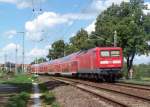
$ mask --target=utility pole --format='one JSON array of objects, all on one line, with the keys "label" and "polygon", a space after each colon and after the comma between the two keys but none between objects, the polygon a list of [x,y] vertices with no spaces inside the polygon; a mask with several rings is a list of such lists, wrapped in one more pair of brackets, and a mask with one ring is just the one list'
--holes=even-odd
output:
[{"label": "utility pole", "polygon": [[4,63],[5,67],[4,65],[5,70],[7,70],[7,65],[6,67],[7,59],[7,53],[5,51],[4,57],[4,61],[5,59]]},{"label": "utility pole", "polygon": [[9,61],[9,70],[11,73],[11,61]]},{"label": "utility pole", "polygon": [[22,53],[22,70],[24,73],[24,57],[25,53],[24,50],[25,52],[24,47],[25,49],[24,44],[24,36],[25,32],[18,32],[16,33],[21,33],[22,35],[22,44],[23,48]]},{"label": "utility pole", "polygon": [[15,71],[17,74],[17,60],[18,52],[17,43],[16,45],[16,49],[15,52],[16,50],[15,61]]},{"label": "utility pole", "polygon": [[114,47],[117,47],[117,31],[115,29],[114,34]]}]

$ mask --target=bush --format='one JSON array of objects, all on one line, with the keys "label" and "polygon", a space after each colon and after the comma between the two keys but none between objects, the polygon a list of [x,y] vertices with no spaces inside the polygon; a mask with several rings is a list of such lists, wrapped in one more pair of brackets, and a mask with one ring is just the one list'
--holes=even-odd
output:
[{"label": "bush", "polygon": [[39,84],[40,91],[43,92],[47,92],[48,90],[48,89],[45,83],[41,83],[43,84]]},{"label": "bush", "polygon": [[30,97],[31,96],[27,93],[25,92],[21,92],[23,93],[19,94],[19,98],[22,99],[27,102]]},{"label": "bush", "polygon": [[53,92],[48,92],[44,93],[42,97],[45,103],[49,105],[53,103],[56,99]]},{"label": "bush", "polygon": [[28,93],[24,92],[23,92],[18,95],[12,96],[9,100],[6,106],[7,107],[26,107],[27,105],[28,100],[30,97]]},{"label": "bush", "polygon": [[59,102],[53,102],[51,106],[52,107],[59,107],[61,106],[57,103]]}]

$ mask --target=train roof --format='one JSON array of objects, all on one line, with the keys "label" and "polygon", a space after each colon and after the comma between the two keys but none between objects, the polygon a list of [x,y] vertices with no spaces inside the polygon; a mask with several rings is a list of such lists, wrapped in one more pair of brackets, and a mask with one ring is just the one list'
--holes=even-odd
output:
[{"label": "train roof", "polygon": [[51,64],[55,64],[59,63],[70,60],[73,58],[75,58],[79,55],[81,55],[89,51],[95,50],[106,49],[106,50],[109,49],[107,50],[115,49],[119,49],[119,50],[122,48],[118,47],[97,47],[93,48],[86,50],[79,51],[71,54],[64,57],[53,60],[46,62],[38,64],[31,65],[33,66],[37,66]]}]

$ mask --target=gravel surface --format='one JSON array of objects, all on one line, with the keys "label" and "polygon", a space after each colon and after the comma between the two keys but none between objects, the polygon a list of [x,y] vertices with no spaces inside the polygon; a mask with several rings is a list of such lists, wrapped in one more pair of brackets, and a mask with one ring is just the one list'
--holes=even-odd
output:
[{"label": "gravel surface", "polygon": [[76,88],[72,86],[64,84],[60,82],[52,80],[50,76],[49,78],[48,76],[46,77],[39,77],[39,79],[40,83],[41,83],[45,82],[47,85],[47,87],[55,93],[57,101],[60,105],[62,107],[115,107],[117,106],[113,106],[108,102],[103,99],[99,99],[98,97],[94,96],[93,95]]},{"label": "gravel surface", "polygon": [[55,92],[56,96],[56,97],[58,101],[62,107],[112,107],[108,104],[106,104],[106,102],[100,100],[100,99],[93,96],[74,87],[67,85],[69,86],[64,86],[58,87],[53,90]]},{"label": "gravel surface", "polygon": [[[44,78],[43,77],[38,79],[45,83],[46,83],[48,88],[55,93],[56,97],[57,100],[61,107],[116,107],[115,105],[109,104],[111,103],[105,100],[100,99],[100,98],[86,92],[72,86],[64,84],[60,82],[53,80],[50,77]],[[142,101],[138,99],[132,98],[134,97],[129,97],[129,96],[116,93],[114,93],[107,91],[96,89],[85,85],[81,85],[81,87],[84,87],[94,91],[95,92],[103,96],[106,96],[108,98],[114,99],[118,101],[128,105],[128,106],[135,107],[150,107],[150,103]],[[124,89],[118,87],[114,87],[110,85],[110,88],[115,88],[117,90],[121,90],[123,91]],[[127,91],[132,92],[130,88],[129,91],[126,87]],[[134,92],[136,90],[135,88]]]},{"label": "gravel surface", "polygon": [[90,87],[86,86],[82,85],[84,86],[80,85],[83,87],[85,87],[96,92],[96,93],[100,93],[99,94],[108,98],[110,98],[116,100],[116,98],[118,102],[121,102],[129,106],[130,107],[150,107],[150,103],[146,102],[144,102],[135,98],[127,96],[128,95],[124,95],[117,93],[113,93],[108,91],[102,90],[95,90],[95,88]]},{"label": "gravel surface", "polygon": [[[91,90],[99,94],[108,98],[109,98],[119,101],[117,102],[121,102],[129,106],[134,107],[150,107],[150,103],[148,102],[146,102],[142,100],[132,97],[130,97],[126,95],[112,92],[108,91],[105,91],[101,89],[96,89],[92,87],[90,87],[86,85],[80,84],[79,82],[78,87],[79,85],[81,86],[88,89],[89,90]],[[133,92],[135,94],[139,92],[134,90],[137,90],[135,89],[126,89],[128,88],[123,89],[123,87],[118,87],[111,85],[107,84],[107,85],[104,83],[97,83],[85,81],[80,80],[76,80],[79,81],[82,83],[86,83],[96,86],[108,88],[120,91],[131,92],[129,93]],[[143,91],[139,91],[140,94],[143,95],[141,94],[145,95]],[[148,97],[149,95],[149,94],[146,90]],[[75,81],[77,81],[72,79],[71,80]],[[67,79],[69,80],[71,79]]]},{"label": "gravel surface", "polygon": [[149,90],[145,90],[133,88],[130,87],[118,86],[110,84],[99,84],[98,86],[105,88],[112,87],[109,89],[112,89],[118,91],[119,91],[133,95],[140,96],[141,97],[148,98],[150,101],[150,91]]}]

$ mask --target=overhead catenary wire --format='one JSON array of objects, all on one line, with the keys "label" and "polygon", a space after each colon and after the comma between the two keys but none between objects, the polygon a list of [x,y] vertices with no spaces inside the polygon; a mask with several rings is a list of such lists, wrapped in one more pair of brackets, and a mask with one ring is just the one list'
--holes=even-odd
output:
[{"label": "overhead catenary wire", "polygon": [[[34,2],[36,1],[32,0],[32,4],[33,8],[32,6],[32,12],[33,18],[37,18],[39,15],[43,13],[43,10],[41,4],[41,0],[38,1],[40,2]],[[43,42],[43,38],[39,39],[41,40],[35,41],[34,40],[35,45],[35,49],[37,47],[37,43],[41,42],[42,40]],[[36,55],[34,58],[35,60],[36,65],[38,62]],[[44,31],[42,28],[40,32],[43,32]],[[37,23],[37,20],[35,20],[35,23]],[[36,72],[38,72],[37,70]],[[36,53],[35,52],[35,54],[36,54]]]},{"label": "overhead catenary wire", "polygon": [[[84,6],[82,6],[83,8],[78,12],[80,13],[78,19],[74,20],[72,25],[70,26],[68,26],[70,27],[66,29],[60,38],[60,39],[64,39],[64,38],[71,30],[77,23],[79,18],[83,17],[81,15],[83,10],[85,10],[90,6],[88,5],[92,2],[92,0],[90,0],[90,3],[86,3],[89,4]],[[82,27],[81,26],[81,28],[82,28]]]}]

